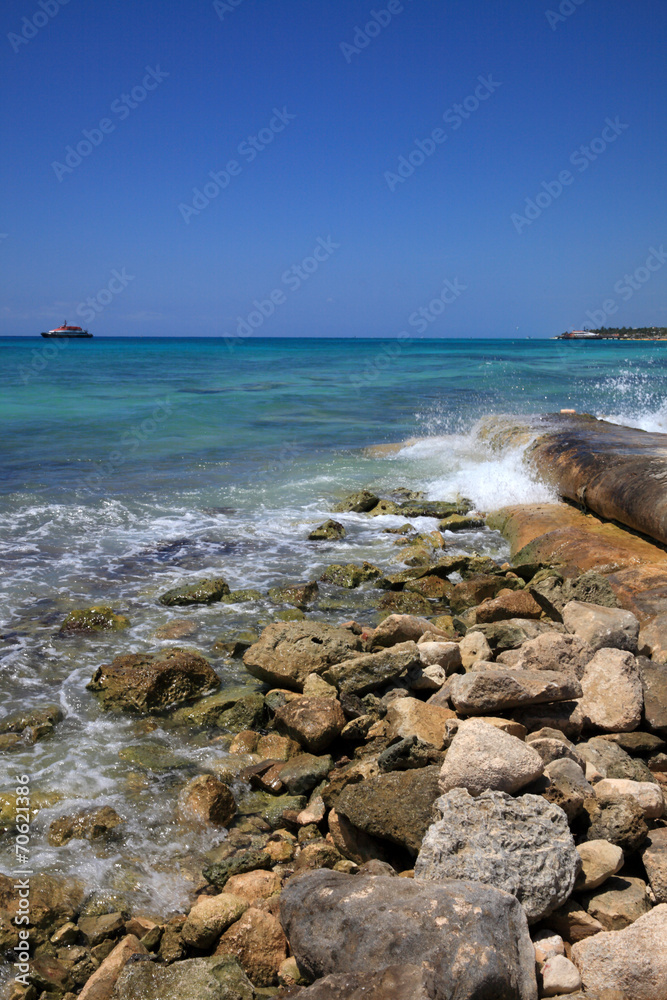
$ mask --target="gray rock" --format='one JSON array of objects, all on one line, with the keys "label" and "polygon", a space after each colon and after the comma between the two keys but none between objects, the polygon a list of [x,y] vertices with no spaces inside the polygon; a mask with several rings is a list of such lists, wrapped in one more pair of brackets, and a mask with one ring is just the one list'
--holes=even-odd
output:
[{"label": "gray rock", "polygon": [[322,674],[327,667],[334,663],[338,663],[349,658],[362,648],[361,640],[349,630],[316,622],[300,621],[288,623],[275,623],[264,629],[258,642],[249,648],[244,655],[243,660],[246,669],[261,680],[278,686],[300,691],[309,673]]},{"label": "gray rock", "polygon": [[429,766],[417,770],[395,771],[378,775],[357,783],[346,785],[338,798],[336,805],[337,812],[345,816],[352,824],[366,833],[405,848],[416,856],[425,833],[433,818],[433,805],[439,793],[438,781],[439,766]]},{"label": "gray rock", "polygon": [[585,722],[594,727],[611,732],[627,732],[636,729],[640,723],[643,705],[643,691],[635,657],[629,652],[618,649],[601,648],[595,654],[585,668],[581,681],[583,696],[580,706]]},{"label": "gray rock", "polygon": [[114,1000],[186,1000],[241,1000],[253,1000],[255,993],[254,987],[237,961],[226,956],[206,958],[197,958],[179,961],[167,966],[158,965],[151,961],[130,961],[121,972],[116,984]]},{"label": "gray rock", "polygon": [[455,788],[465,788],[474,796],[488,789],[514,793],[539,777],[544,769],[542,758],[534,749],[516,737],[482,721],[470,720],[461,724],[450,745],[440,773],[439,785],[443,793]]},{"label": "gray rock", "polygon": [[541,737],[536,739],[527,740],[532,749],[536,751],[546,765],[560,759],[569,759],[573,761],[585,772],[585,762],[572,743],[562,738],[550,737]]},{"label": "gray rock", "polygon": [[584,807],[588,815],[588,825],[585,838],[590,841],[603,839],[622,848],[625,853],[629,854],[638,849],[646,838],[648,831],[641,806],[630,796],[619,796],[618,799],[601,802],[594,796],[585,800]]},{"label": "gray rock", "polygon": [[473,626],[470,630],[474,632],[479,631],[484,635],[492,650],[496,653],[518,648],[528,641],[542,634],[554,631],[553,627],[541,621],[535,620],[515,618],[492,623]]},{"label": "gray rock", "polygon": [[538,795],[525,795],[514,799],[505,792],[488,791],[473,799],[465,789],[454,789],[436,801],[436,808],[442,817],[426,832],[415,866],[415,877],[438,881],[446,879],[470,879],[492,885],[510,892],[521,901],[530,923],[542,919],[569,898],[581,866],[564,811]]},{"label": "gray rock", "polygon": [[[381,973],[390,966],[427,968],[426,996],[444,1000],[537,1000],[534,954],[523,912],[511,895],[473,882],[425,883],[415,879],[357,876],[319,870],[288,882],[281,896],[281,921],[299,966],[311,979],[334,974]],[[385,994],[375,994],[377,1000],[385,1000]],[[408,992],[400,1000],[413,1000]],[[338,994],[348,1000],[355,994]],[[334,998],[336,994],[314,994]]]},{"label": "gray rock", "polygon": [[451,685],[451,700],[457,711],[473,715],[488,714],[529,705],[570,700],[581,696],[581,686],[573,675],[542,670],[536,671],[490,669],[481,671],[472,671],[464,675],[455,675]]},{"label": "gray rock", "polygon": [[637,660],[639,672],[644,694],[644,713],[646,721],[649,727],[662,733],[667,733],[667,663],[655,663],[640,655]]},{"label": "gray rock", "polygon": [[594,795],[594,788],[586,779],[583,769],[574,761],[568,758],[563,758],[551,762],[545,766],[544,778],[549,782],[545,787],[536,788],[547,800],[561,807],[571,823],[582,812],[586,798]]},{"label": "gray rock", "polygon": [[529,731],[547,727],[560,730],[568,739],[576,740],[580,737],[583,726],[583,720],[578,701],[566,701],[549,704],[531,706],[513,712],[513,718],[524,726]]},{"label": "gray rock", "polygon": [[626,650],[632,653],[637,653],[639,629],[639,620],[630,612],[622,609],[605,607],[575,600],[568,603],[563,610],[563,622],[568,631],[578,636],[590,645],[594,651],[604,648],[612,648]]},{"label": "gray rock", "polygon": [[325,977],[298,994],[299,1000],[435,1000],[433,977],[425,966],[407,964],[399,966],[390,966],[378,972],[361,972],[330,975]]},{"label": "gray rock", "polygon": [[603,778],[626,779],[642,782],[646,781],[657,782],[645,762],[640,759],[631,757],[621,746],[602,737],[594,737],[588,741],[577,746],[577,751],[584,760],[594,765]]},{"label": "gray rock", "polygon": [[419,648],[413,640],[395,645],[389,649],[384,649],[375,653],[364,654],[329,667],[324,674],[325,679],[339,688],[341,694],[351,694],[362,695],[397,679],[411,668],[420,664]]}]

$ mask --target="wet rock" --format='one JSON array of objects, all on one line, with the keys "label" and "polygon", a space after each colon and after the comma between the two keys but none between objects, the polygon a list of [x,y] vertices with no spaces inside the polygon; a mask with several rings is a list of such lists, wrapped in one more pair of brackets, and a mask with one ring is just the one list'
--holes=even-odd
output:
[{"label": "wet rock", "polygon": [[493,726],[480,721],[471,720],[461,724],[449,748],[439,776],[439,788],[445,793],[455,788],[465,788],[474,796],[490,789],[514,793],[539,777],[544,769],[543,761],[531,746]]},{"label": "wet rock", "polygon": [[363,490],[351,494],[332,508],[334,512],[354,512],[361,513],[371,511],[379,502],[379,497],[367,490]]},{"label": "wet rock", "polygon": [[254,988],[237,961],[223,956],[187,959],[168,966],[157,965],[152,962],[135,962],[128,964],[118,979],[113,1000],[183,1000],[187,997],[191,1000],[252,1000],[255,996]]},{"label": "wet rock", "polygon": [[553,632],[549,632],[528,641],[521,647],[520,656],[516,664],[520,669],[562,671],[574,673],[579,680],[582,676],[585,668],[593,656],[594,652],[591,646],[578,636]]},{"label": "wet rock", "polygon": [[657,903],[667,903],[667,828],[664,827],[650,831],[644,843],[642,858],[653,894]]},{"label": "wet rock", "polygon": [[184,957],[186,950],[186,945],[182,938],[182,929],[187,918],[181,914],[177,914],[169,920],[164,928],[160,941],[159,950],[160,959],[166,964],[168,964],[178,961]]},{"label": "wet rock", "polygon": [[159,597],[159,602],[166,606],[184,606],[215,603],[220,601],[224,596],[230,593],[230,588],[223,578],[211,578],[199,580],[191,584],[182,584],[170,589]]},{"label": "wet rock", "polygon": [[72,610],[65,618],[60,628],[60,633],[93,633],[99,631],[119,631],[130,627],[130,621],[126,616],[116,613],[110,606],[94,606],[86,609]]},{"label": "wet rock", "polygon": [[450,607],[455,614],[459,614],[482,603],[496,597],[500,591],[506,588],[507,582],[504,577],[494,574],[475,577],[457,583],[452,590],[449,600]]},{"label": "wet rock", "polygon": [[258,738],[255,749],[258,755],[263,759],[276,759],[286,761],[302,752],[299,744],[287,737],[283,737],[276,733],[269,733]]},{"label": "wet rock", "polygon": [[302,872],[306,869],[326,868],[333,869],[343,858],[336,848],[325,840],[318,839],[304,845],[296,860],[294,867],[295,873]]},{"label": "wet rock", "polygon": [[378,625],[373,634],[373,646],[387,648],[410,641],[417,642],[427,631],[442,635],[444,641],[449,638],[446,631],[438,628],[437,624],[425,618],[409,614],[392,614],[387,617]]},{"label": "wet rock", "polygon": [[455,675],[451,685],[451,699],[457,711],[469,714],[491,714],[500,711],[548,702],[567,701],[581,696],[581,686],[574,676],[544,670],[538,671],[490,669],[483,671],[472,671],[464,675]]},{"label": "wet rock", "polygon": [[575,944],[572,950],[572,957],[580,972],[586,992],[626,1000],[665,1000],[667,996],[667,904],[657,906],[622,931],[601,933]]},{"label": "wet rock", "polygon": [[648,830],[643,814],[643,810],[633,798],[625,796],[603,802],[594,797],[585,800],[584,807],[588,815],[589,824],[586,833],[586,840],[606,840],[622,848],[627,855],[638,849],[646,838]]},{"label": "wet rock", "polygon": [[197,633],[199,626],[197,622],[185,619],[179,620],[168,622],[156,629],[153,634],[155,638],[162,640],[176,640],[190,638]]},{"label": "wet rock", "polygon": [[280,687],[287,687],[294,690],[302,690],[305,679],[311,673],[322,674],[328,666],[348,659],[363,648],[361,638],[349,630],[324,624],[304,621],[297,623],[283,624],[277,623],[269,626],[263,631],[259,641],[244,654],[244,665],[249,672],[260,679]]},{"label": "wet rock", "polygon": [[141,955],[148,954],[146,949],[134,935],[126,935],[114,948],[87,982],[79,995],[80,1000],[108,1000],[112,995],[118,979],[123,970],[134,955]]},{"label": "wet rock", "polygon": [[371,580],[378,578],[381,574],[380,569],[365,561],[360,565],[352,563],[343,565],[335,564],[329,565],[320,578],[320,582],[328,583],[343,588],[354,589]]},{"label": "wet rock", "polygon": [[643,657],[639,657],[637,662],[644,695],[644,714],[646,722],[650,728],[667,735],[667,663],[654,663]]},{"label": "wet rock", "polygon": [[78,924],[78,929],[89,946],[94,947],[109,939],[118,939],[124,931],[125,923],[123,915],[118,912],[96,916],[80,917]]},{"label": "wet rock", "polygon": [[642,879],[627,877],[611,877],[605,882],[604,887],[583,896],[583,902],[587,911],[592,917],[600,922],[605,930],[620,930],[628,926],[641,916],[650,911],[651,906],[646,893],[646,884]]},{"label": "wet rock", "polygon": [[441,749],[443,745],[447,721],[455,717],[455,713],[446,708],[427,704],[415,698],[404,697],[394,699],[388,707],[386,718],[390,736],[403,739],[414,737],[423,742],[431,745],[436,749]]},{"label": "wet rock", "polygon": [[581,979],[578,969],[569,959],[562,955],[556,955],[546,961],[541,970],[541,983],[540,996],[545,997],[552,997],[564,994],[570,994],[580,989],[581,985]]},{"label": "wet rock", "polygon": [[278,969],[287,956],[287,942],[279,921],[271,913],[252,907],[245,911],[242,917],[223,934],[214,955],[235,957],[254,986],[265,987],[276,985],[278,981]]},{"label": "wet rock", "polygon": [[298,994],[301,1000],[432,1000],[431,977],[424,967],[408,964],[397,966],[390,966],[378,972],[370,972],[344,973],[326,976]]},{"label": "wet rock", "polygon": [[[30,942],[39,945],[48,940],[57,927],[74,920],[80,909],[83,896],[81,888],[74,880],[65,880],[57,877],[39,874],[30,878]],[[14,922],[19,913],[19,897],[15,888],[16,878],[0,874],[0,951],[4,952],[12,949],[19,943],[18,932],[20,926]]]},{"label": "wet rock", "polygon": [[207,882],[219,889],[224,889],[228,880],[233,876],[256,870],[266,870],[272,867],[272,859],[266,852],[252,849],[240,852],[231,857],[217,863],[208,866],[203,870],[203,875]]},{"label": "wet rock", "polygon": [[303,697],[295,699],[276,711],[274,725],[278,732],[297,741],[311,754],[322,754],[340,734],[346,722],[345,717],[339,702],[330,698]]},{"label": "wet rock", "polygon": [[141,744],[132,745],[122,748],[118,753],[119,758],[135,766],[158,774],[168,772],[172,770],[188,770],[193,768],[192,762],[186,758],[176,754],[164,745],[146,742]]},{"label": "wet rock", "polygon": [[104,709],[125,709],[141,713],[160,712],[180,705],[206,694],[220,686],[220,681],[206,659],[193,651],[170,648],[153,653],[120,655],[110,663],[100,666],[86,688],[98,695]]},{"label": "wet rock", "polygon": [[416,592],[404,591],[389,591],[377,604],[380,623],[384,618],[394,615],[407,615],[417,617],[432,614],[432,607],[428,600]]},{"label": "wet rock", "polygon": [[73,816],[64,816],[54,821],[50,824],[48,836],[49,843],[55,846],[63,845],[74,839],[98,840],[106,837],[114,831],[125,822],[114,809],[108,806],[104,806],[96,809],[86,810]]},{"label": "wet rock", "polygon": [[455,514],[450,514],[441,521],[438,526],[440,531],[455,531],[475,530],[485,526],[485,521],[483,517],[472,514],[467,515]]},{"label": "wet rock", "polygon": [[474,799],[465,789],[457,788],[438,798],[436,806],[441,818],[428,829],[415,865],[415,877],[428,880],[469,879],[490,884],[515,894],[525,909],[529,923],[542,919],[567,900],[573,889],[581,864],[563,811],[539,796],[524,795],[514,799],[504,792],[486,791]]},{"label": "wet rock", "polygon": [[394,771],[372,777],[358,783],[345,785],[336,802],[336,813],[347,818],[351,824],[369,835],[405,848],[413,855],[417,854],[425,833],[433,817],[433,805],[439,793],[438,781],[439,769],[436,765],[416,770]]},{"label": "wet rock", "polygon": [[186,944],[203,950],[211,948],[218,940],[223,932],[232,924],[238,920],[247,909],[249,904],[246,900],[232,893],[232,889],[215,896],[201,896],[192,908],[182,929],[182,937]]},{"label": "wet rock", "polygon": [[317,599],[319,589],[316,582],[312,581],[310,582],[274,587],[269,589],[268,594],[270,600],[275,604],[288,604],[293,606],[298,609],[304,610]]},{"label": "wet rock", "polygon": [[242,656],[245,652],[248,649],[259,640],[259,634],[251,629],[249,630],[230,630],[222,634],[213,644],[212,649],[215,653],[223,653],[235,658]]},{"label": "wet rock", "polygon": [[476,623],[481,624],[516,618],[523,619],[539,619],[543,613],[541,607],[535,600],[528,591],[523,590],[515,591],[502,589],[494,599],[484,601],[476,608]]},{"label": "wet rock", "polygon": [[577,601],[571,601],[563,608],[563,622],[569,632],[577,635],[591,646],[594,651],[604,648],[613,648],[636,653],[639,630],[639,622],[631,612],[616,608],[609,608]]},{"label": "wet rock", "polygon": [[354,694],[360,696],[399,678],[411,668],[420,664],[419,649],[415,642],[407,641],[373,653],[362,654],[328,667],[324,674],[325,680],[337,686],[342,695]]},{"label": "wet rock", "polygon": [[528,641],[542,634],[548,634],[554,629],[542,621],[527,619],[514,618],[503,621],[486,624],[474,625],[470,631],[480,631],[487,640],[493,652],[497,654],[507,650],[519,648]]},{"label": "wet rock", "polygon": [[453,584],[434,575],[426,575],[418,579],[406,582],[403,589],[406,591],[413,591],[419,594],[426,599],[436,601],[440,603],[447,603],[447,600],[453,589]]},{"label": "wet rock", "polygon": [[278,829],[284,825],[284,813],[288,811],[298,813],[305,808],[307,801],[306,796],[283,794],[285,795],[277,795],[267,792],[255,791],[242,796],[237,805],[240,815],[255,816],[259,817],[273,829]]},{"label": "wet rock", "polygon": [[213,694],[200,699],[193,704],[185,706],[175,711],[171,717],[174,722],[181,725],[201,726],[234,729],[243,729],[242,722],[246,717],[251,725],[256,722],[260,725],[264,717],[264,707],[263,696],[249,684],[225,688]]},{"label": "wet rock", "polygon": [[620,870],[624,862],[624,856],[621,848],[605,840],[595,840],[582,843],[576,847],[581,859],[582,868],[577,880],[575,888],[581,891],[591,890],[599,887]]},{"label": "wet rock", "polygon": [[612,801],[619,797],[627,796],[633,798],[641,808],[646,819],[655,819],[661,817],[665,810],[665,803],[662,791],[659,785],[653,782],[641,782],[632,780],[604,778],[594,785],[595,795],[600,802]]},{"label": "wet rock", "polygon": [[597,651],[584,670],[581,681],[583,696],[580,708],[588,724],[611,732],[635,730],[640,723],[643,704],[643,692],[635,658],[631,653],[617,649],[605,648]]},{"label": "wet rock", "polygon": [[[511,896],[487,886],[465,882],[452,882],[441,885],[385,876],[351,876],[336,872],[317,871],[291,881],[282,892],[281,919],[299,966],[311,978],[333,975],[373,974],[374,987],[387,968],[417,969],[407,982],[419,984],[419,973],[424,970],[427,997],[488,998],[514,997],[518,1000],[536,1000],[534,954],[521,908]],[[418,1000],[420,993],[364,993],[358,995],[399,1000]],[[355,993],[323,994],[319,996],[349,998]],[[398,972],[392,972],[387,984],[401,982]]]},{"label": "wet rock", "polygon": [[484,635],[478,631],[470,631],[461,640],[459,644],[459,649],[461,658],[462,666],[467,670],[477,662],[482,661],[489,661],[493,658],[491,648]]},{"label": "wet rock", "polygon": [[262,593],[254,589],[242,589],[235,591],[231,591],[220,599],[223,604],[234,604],[254,602],[262,600]]},{"label": "wet rock", "polygon": [[328,541],[340,540],[346,536],[346,530],[341,523],[330,519],[311,531],[308,536],[308,540],[317,541],[323,540]]},{"label": "wet rock", "polygon": [[0,720],[0,734],[7,737],[5,750],[16,745],[17,750],[22,746],[34,744],[52,733],[57,723],[63,720],[63,714],[59,707],[52,705],[45,705],[22,711],[14,712]]},{"label": "wet rock", "polygon": [[185,817],[201,823],[210,823],[217,826],[228,827],[236,811],[236,806],[233,794],[228,786],[212,775],[204,774],[193,778],[182,791],[179,797],[179,808]]}]

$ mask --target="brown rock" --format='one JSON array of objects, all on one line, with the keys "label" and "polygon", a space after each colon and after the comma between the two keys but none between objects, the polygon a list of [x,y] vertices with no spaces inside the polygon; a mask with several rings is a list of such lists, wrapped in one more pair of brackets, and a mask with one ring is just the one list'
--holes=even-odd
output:
[{"label": "brown rock", "polygon": [[620,930],[628,926],[652,908],[646,893],[646,884],[642,879],[616,876],[609,878],[601,888],[584,896],[583,901],[588,913],[602,924],[605,930]]},{"label": "brown rock", "polygon": [[247,900],[230,892],[226,891],[216,896],[202,896],[192,908],[183,926],[181,933],[183,941],[187,944],[202,950],[211,948],[227,928],[238,920],[248,908],[249,904]]},{"label": "brown rock", "polygon": [[310,754],[322,754],[340,734],[346,723],[345,717],[339,702],[330,698],[302,697],[294,700],[276,711],[274,723],[276,729],[283,734],[299,742]]},{"label": "brown rock", "polygon": [[328,826],[334,845],[341,855],[359,865],[371,860],[387,861],[390,856],[390,851],[387,845],[381,840],[366,833],[353,825],[343,814],[339,815],[335,809],[331,809],[328,816]]},{"label": "brown rock", "polygon": [[278,920],[271,914],[252,907],[244,913],[242,917],[223,934],[216,950],[215,955],[231,955],[238,960],[253,985],[260,987],[267,987],[277,985],[279,967],[287,956],[287,941]]},{"label": "brown rock", "polygon": [[420,637],[428,631],[442,636],[443,640],[450,639],[447,631],[439,628],[432,622],[425,618],[407,614],[392,614],[385,618],[374,631],[373,638],[373,645],[377,647],[388,647],[410,641],[417,642]]},{"label": "brown rock", "polygon": [[507,581],[503,576],[495,575],[483,575],[459,582],[455,585],[449,599],[450,606],[455,614],[459,614],[467,609],[472,608],[486,600],[495,598],[498,593],[507,587]]},{"label": "brown rock", "polygon": [[118,656],[109,664],[100,666],[86,688],[99,695],[103,708],[124,709],[144,713],[164,711],[207,694],[219,687],[220,680],[204,657],[192,651],[170,648],[151,654],[129,654]]},{"label": "brown rock", "polygon": [[287,623],[275,623],[264,629],[258,642],[249,648],[244,655],[244,663],[249,672],[260,679],[280,687],[301,691],[306,677],[312,673],[322,674],[327,667],[349,658],[362,649],[361,639],[349,630],[315,622],[302,621]]},{"label": "brown rock", "polygon": [[[56,928],[74,919],[78,913],[83,899],[83,893],[79,884],[73,881],[46,875],[37,875],[30,878],[30,941],[35,944],[42,944],[48,939]],[[14,887],[16,879],[0,874],[0,947],[3,951],[10,950],[18,944],[18,934],[19,926],[14,921],[19,912],[19,898]]]},{"label": "brown rock", "polygon": [[550,914],[547,921],[548,927],[556,931],[567,941],[573,943],[599,933],[604,930],[602,924],[587,912],[579,902],[572,899]]},{"label": "brown rock", "polygon": [[198,630],[198,623],[190,620],[185,619],[172,621],[160,626],[154,633],[155,638],[163,640],[177,640],[186,638],[190,638],[195,635]]},{"label": "brown rock", "polygon": [[249,905],[253,905],[263,899],[268,898],[280,892],[282,881],[280,875],[273,871],[257,870],[233,876],[227,881],[224,894],[230,893],[246,901]]},{"label": "brown rock", "polygon": [[542,608],[527,590],[514,591],[510,590],[501,590],[496,598],[485,601],[476,608],[476,623],[486,623],[514,618],[531,619],[539,619],[542,614]]},{"label": "brown rock", "polygon": [[392,737],[408,738],[414,736],[440,750],[443,746],[447,721],[457,717],[455,713],[448,708],[427,704],[415,698],[405,697],[394,699],[387,710],[386,721],[389,727],[389,732]]},{"label": "brown rock", "polygon": [[637,662],[644,695],[644,713],[646,721],[649,727],[662,733],[667,733],[667,663],[654,663],[647,660],[643,657],[639,657]]},{"label": "brown rock", "polygon": [[126,935],[115,947],[87,982],[79,995],[79,1000],[110,1000],[117,980],[124,967],[133,954],[148,954],[147,950],[134,935]]},{"label": "brown rock", "polygon": [[388,649],[382,649],[374,653],[364,654],[343,661],[327,669],[325,675],[328,680],[337,686],[343,695],[348,694],[360,696],[399,678],[407,671],[420,665],[419,647],[414,641],[408,641],[394,645]]},{"label": "brown rock", "polygon": [[667,903],[667,827],[649,831],[642,853],[642,858],[651,887],[657,903]]},{"label": "brown rock", "polygon": [[574,676],[547,671],[534,671],[490,669],[478,672],[472,671],[464,675],[455,675],[451,688],[451,699],[457,711],[467,714],[491,714],[499,711],[547,702],[567,701],[581,696],[581,687]]},{"label": "brown rock", "polygon": [[104,806],[97,809],[83,811],[73,816],[65,816],[53,821],[50,825],[48,836],[49,842],[56,847],[75,839],[98,840],[108,835],[125,822],[115,810],[108,806]]},{"label": "brown rock", "polygon": [[211,823],[218,826],[228,826],[236,812],[236,806],[233,794],[228,786],[212,775],[204,774],[193,778],[183,789],[179,798],[179,806],[184,816],[205,823]]}]

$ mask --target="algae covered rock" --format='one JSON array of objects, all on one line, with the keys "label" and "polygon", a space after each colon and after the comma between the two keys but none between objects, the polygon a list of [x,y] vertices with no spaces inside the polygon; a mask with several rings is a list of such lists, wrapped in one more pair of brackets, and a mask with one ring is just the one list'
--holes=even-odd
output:
[{"label": "algae covered rock", "polygon": [[362,490],[352,494],[334,506],[333,512],[354,512],[361,513],[368,512],[377,505],[379,501],[379,497],[367,490]]},{"label": "algae covered rock", "polygon": [[299,609],[303,609],[307,607],[317,599],[318,593],[318,586],[316,582],[311,582],[295,584],[270,588],[268,592],[269,599],[276,604],[289,604]]},{"label": "algae covered rock", "polygon": [[330,583],[336,586],[351,589],[357,588],[364,583],[377,578],[381,575],[381,571],[370,563],[365,562],[360,565],[354,564],[331,564],[324,572],[320,578],[320,582]]},{"label": "algae covered rock", "polygon": [[228,956],[215,956],[204,958],[194,958],[176,962],[170,965],[158,965],[151,961],[128,962],[117,980],[113,1000],[183,1000],[186,996],[198,1000],[252,1000],[256,996],[254,988],[238,961]]},{"label": "algae covered rock", "polygon": [[308,536],[308,540],[315,541],[325,540],[329,541],[340,540],[346,536],[346,530],[341,523],[331,519],[329,519],[310,532]]},{"label": "algae covered rock", "polygon": [[202,604],[209,604],[217,602],[230,593],[230,588],[224,579],[220,578],[203,579],[190,584],[183,584],[170,589],[159,597],[159,602],[166,606],[182,606]]},{"label": "algae covered rock", "polygon": [[389,591],[382,598],[378,604],[378,620],[381,621],[388,616],[396,614],[423,617],[432,613],[432,607],[428,600],[418,593],[410,591]]},{"label": "algae covered rock", "polygon": [[100,666],[86,688],[98,695],[104,709],[125,709],[141,713],[160,712],[180,705],[215,690],[220,684],[219,678],[205,658],[194,651],[170,648],[153,653],[120,655],[110,663]]},{"label": "algae covered rock", "polygon": [[65,618],[60,628],[60,633],[91,633],[101,631],[119,631],[130,627],[130,621],[126,616],[115,613],[112,607],[99,605],[84,609],[72,610]]},{"label": "algae covered rock", "polygon": [[115,831],[124,821],[120,815],[110,806],[106,806],[95,809],[86,810],[73,816],[64,816],[52,822],[49,827],[48,838],[50,845],[59,846],[67,843],[73,839],[85,839],[90,841],[102,839]]}]

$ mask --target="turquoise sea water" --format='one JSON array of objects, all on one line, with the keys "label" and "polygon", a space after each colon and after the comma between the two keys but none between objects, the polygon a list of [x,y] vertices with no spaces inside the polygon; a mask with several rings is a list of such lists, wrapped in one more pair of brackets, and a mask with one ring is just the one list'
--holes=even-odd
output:
[{"label": "turquoise sea water", "polygon": [[[646,429],[667,431],[667,344],[522,340],[318,340],[100,339],[59,342],[7,338],[0,341],[2,475],[0,485],[0,717],[20,707],[57,701],[67,716],[52,738],[12,756],[13,765],[32,774],[35,788],[51,798],[35,823],[35,863],[40,870],[75,873],[87,883],[126,893],[134,905],[157,914],[185,903],[199,854],[211,846],[211,837],[182,831],[175,819],[174,802],[183,773],[145,774],[118,757],[127,744],[158,743],[205,769],[225,753],[204,734],[186,736],[167,727],[150,732],[140,720],[103,714],[85,687],[96,667],[119,653],[155,648],[154,629],[175,618],[188,618],[198,629],[186,642],[207,655],[225,682],[242,678],[242,667],[214,651],[213,640],[230,629],[252,627],[272,619],[270,604],[167,610],[156,602],[157,595],[179,580],[222,574],[233,589],[253,587],[263,592],[276,583],[317,578],[328,563],[368,559],[384,567],[401,556],[382,528],[405,519],[342,515],[348,534],[344,541],[322,545],[306,542],[307,531],[328,517],[332,503],[349,490],[364,487],[387,491],[399,486],[422,490],[434,500],[466,494],[481,511],[509,502],[550,499],[549,489],[523,463],[522,451],[492,452],[480,430],[493,415],[575,409]],[[45,833],[52,818],[92,804],[112,804],[128,821],[122,841],[106,848],[80,842],[58,849],[48,846]],[[110,603],[133,622],[128,632],[91,638],[61,639],[57,629],[69,609]],[[369,617],[361,591],[341,596],[323,586],[316,618]],[[485,529],[448,540],[453,546],[505,556],[503,540]],[[418,440],[388,454],[369,453],[369,445]],[[0,868],[10,866],[9,840],[0,838]],[[10,779],[0,786],[0,797],[12,788]]]}]

